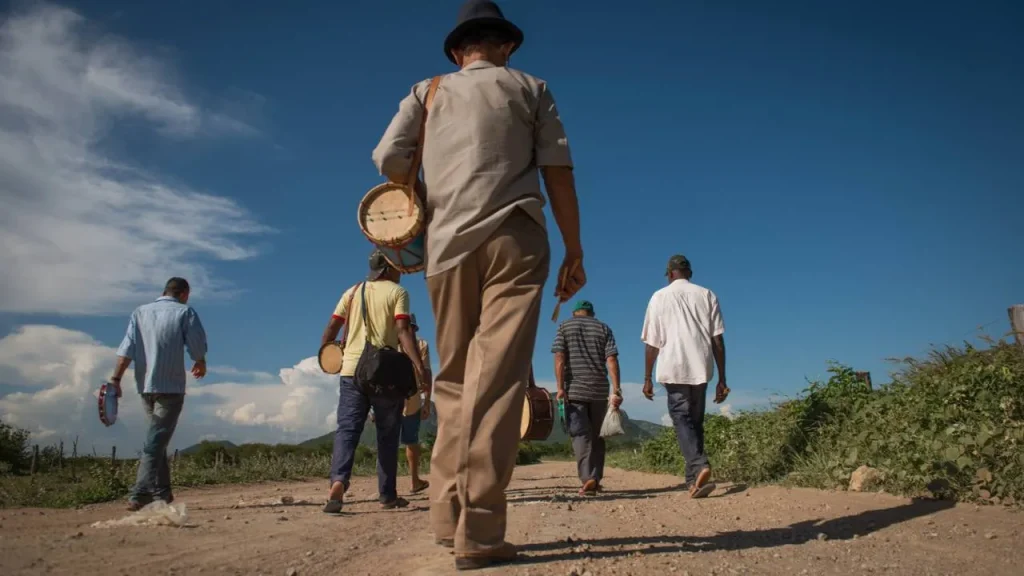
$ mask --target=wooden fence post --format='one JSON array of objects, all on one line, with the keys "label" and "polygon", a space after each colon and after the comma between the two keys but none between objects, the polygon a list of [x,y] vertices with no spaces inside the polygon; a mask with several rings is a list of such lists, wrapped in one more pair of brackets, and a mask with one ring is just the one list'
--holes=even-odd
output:
[{"label": "wooden fence post", "polygon": [[172,464],[176,464],[178,456],[178,449],[175,449],[172,459]]},{"label": "wooden fence post", "polygon": [[58,468],[61,471],[63,471],[63,466],[64,444],[62,439],[59,444]]},{"label": "wooden fence post", "polygon": [[37,471],[38,467],[39,453],[39,445],[34,445],[31,459],[30,470],[30,475],[35,475]]},{"label": "wooden fence post", "polygon": [[1024,351],[1024,304],[1012,305],[1008,310],[1008,313],[1013,333],[1016,341],[1019,347]]},{"label": "wooden fence post", "polygon": [[77,434],[73,444],[73,448],[70,462],[71,474],[72,479],[76,479],[75,462],[77,458],[77,453],[78,437]]},{"label": "wooden fence post", "polygon": [[855,372],[855,376],[856,380],[860,381],[865,383],[869,389],[873,389],[871,377],[870,372],[864,371]]},{"label": "wooden fence post", "polygon": [[112,445],[111,460],[111,470],[116,469],[116,445],[114,445],[113,447]]}]

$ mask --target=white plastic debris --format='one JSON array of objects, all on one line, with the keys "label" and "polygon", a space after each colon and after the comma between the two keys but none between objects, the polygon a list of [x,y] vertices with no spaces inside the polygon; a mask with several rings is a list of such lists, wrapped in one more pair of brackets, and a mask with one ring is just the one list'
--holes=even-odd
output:
[{"label": "white plastic debris", "polygon": [[95,528],[108,528],[128,526],[165,526],[184,527],[193,525],[188,522],[187,509],[185,503],[175,504],[168,504],[162,501],[154,501],[141,509],[120,519],[95,522],[90,527]]}]

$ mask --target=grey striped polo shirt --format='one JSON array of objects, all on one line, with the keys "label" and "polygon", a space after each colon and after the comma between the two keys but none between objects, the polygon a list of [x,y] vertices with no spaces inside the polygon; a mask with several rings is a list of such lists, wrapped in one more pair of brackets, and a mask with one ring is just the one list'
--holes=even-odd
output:
[{"label": "grey striped polo shirt", "polygon": [[610,390],[606,360],[618,354],[613,332],[607,325],[593,317],[583,316],[575,316],[559,325],[552,347],[552,354],[563,353],[566,359],[563,375],[569,400],[574,401],[593,401],[606,400],[609,396]]}]

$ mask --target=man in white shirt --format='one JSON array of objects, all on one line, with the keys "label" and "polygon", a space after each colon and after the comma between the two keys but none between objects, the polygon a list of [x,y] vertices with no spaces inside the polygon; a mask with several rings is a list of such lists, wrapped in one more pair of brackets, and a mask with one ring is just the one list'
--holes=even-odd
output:
[{"label": "man in white shirt", "polygon": [[707,385],[717,364],[718,376],[715,403],[724,401],[729,391],[726,385],[724,327],[718,300],[712,291],[691,282],[692,273],[691,264],[685,256],[675,255],[670,258],[666,272],[670,284],[654,293],[647,308],[641,338],[646,345],[644,396],[653,401],[654,392],[652,374],[657,361],[657,380],[664,385],[668,395],[668,408],[676,433],[678,444],[686,462],[685,475],[691,498],[704,498],[714,490],[709,462],[704,449],[704,424]]}]

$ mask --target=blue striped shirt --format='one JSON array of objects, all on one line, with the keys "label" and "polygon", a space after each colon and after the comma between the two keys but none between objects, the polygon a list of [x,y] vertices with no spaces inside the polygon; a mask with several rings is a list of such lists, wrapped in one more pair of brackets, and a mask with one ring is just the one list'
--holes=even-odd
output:
[{"label": "blue striped shirt", "polygon": [[197,313],[190,307],[169,296],[163,296],[136,309],[131,316],[126,334],[117,352],[118,356],[129,358],[134,362],[136,384],[139,393],[185,394],[186,378],[184,351],[186,347],[193,361],[204,359],[207,352],[206,335]]}]

